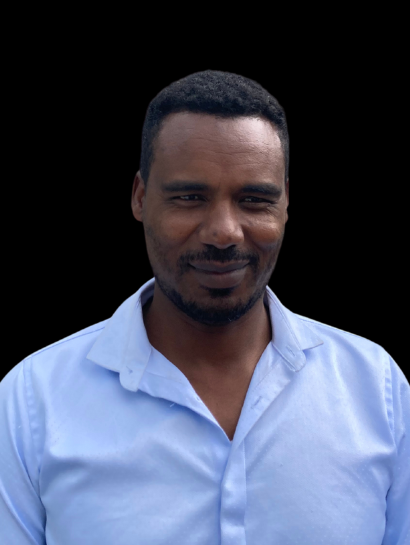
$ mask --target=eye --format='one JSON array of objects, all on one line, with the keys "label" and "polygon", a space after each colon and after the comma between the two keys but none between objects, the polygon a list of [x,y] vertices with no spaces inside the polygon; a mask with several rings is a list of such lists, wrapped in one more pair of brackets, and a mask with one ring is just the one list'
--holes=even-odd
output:
[{"label": "eye", "polygon": [[[253,201],[249,202],[250,204],[257,203],[255,204],[264,203],[273,204],[273,202],[268,200],[257,197],[246,197],[242,200],[251,199],[253,199]],[[192,195],[185,195],[172,198],[175,199],[179,199],[183,201],[184,202],[196,202],[196,200],[192,199],[188,199],[191,197],[200,197],[200,195],[190,194]]]},{"label": "eye", "polygon": [[174,197],[174,199],[178,199],[187,200],[185,201],[190,202],[185,198],[188,197],[198,197],[198,195],[182,195],[184,196]]},{"label": "eye", "polygon": [[257,197],[247,197],[243,199],[255,199],[257,200],[252,202],[261,203],[263,202],[272,203],[272,201],[268,201],[268,200]]}]

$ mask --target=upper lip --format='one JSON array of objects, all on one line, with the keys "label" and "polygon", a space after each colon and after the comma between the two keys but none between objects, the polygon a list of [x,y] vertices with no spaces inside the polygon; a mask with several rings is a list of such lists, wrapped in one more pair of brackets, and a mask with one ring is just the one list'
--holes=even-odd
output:
[{"label": "upper lip", "polygon": [[248,261],[240,261],[242,262],[237,262],[229,264],[222,265],[211,262],[205,262],[201,263],[191,264],[195,268],[207,271],[220,273],[227,272],[242,268],[250,262]]}]

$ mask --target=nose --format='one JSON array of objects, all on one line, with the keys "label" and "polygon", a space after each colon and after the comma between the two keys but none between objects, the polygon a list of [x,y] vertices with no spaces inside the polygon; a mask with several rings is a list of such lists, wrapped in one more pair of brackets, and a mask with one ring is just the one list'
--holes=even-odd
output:
[{"label": "nose", "polygon": [[242,244],[244,237],[243,231],[239,219],[238,214],[229,203],[219,203],[209,208],[201,223],[199,234],[200,241],[204,244],[215,246],[220,249],[225,249],[232,245]]}]

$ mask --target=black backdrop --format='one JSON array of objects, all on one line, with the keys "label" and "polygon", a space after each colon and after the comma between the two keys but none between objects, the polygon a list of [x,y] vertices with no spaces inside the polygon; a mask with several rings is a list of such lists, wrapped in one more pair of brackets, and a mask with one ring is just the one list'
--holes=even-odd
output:
[{"label": "black backdrop", "polygon": [[385,348],[409,378],[408,362],[404,352],[407,326],[404,252],[407,212],[404,181],[401,84],[400,59],[386,56],[383,47],[367,49],[323,48],[307,52],[302,44],[293,55],[286,47],[278,56],[274,46],[241,54],[222,49],[189,56],[190,43],[171,52],[164,46],[159,56],[133,45],[113,51],[110,45],[88,43],[77,50],[70,41],[50,44],[39,39],[27,45],[18,62],[11,63],[8,84],[10,99],[5,108],[11,116],[7,155],[13,164],[3,204],[6,216],[3,315],[6,319],[3,341],[7,346],[1,377],[26,356],[81,329],[110,317],[119,305],[153,275],[147,259],[142,225],[133,218],[130,205],[132,182],[139,165],[141,128],[148,103],[165,85],[192,72],[209,68],[236,72],[257,80],[279,100],[287,114],[290,138],[290,192],[289,217],[281,253],[269,285],[286,307],[297,313],[372,340]]}]

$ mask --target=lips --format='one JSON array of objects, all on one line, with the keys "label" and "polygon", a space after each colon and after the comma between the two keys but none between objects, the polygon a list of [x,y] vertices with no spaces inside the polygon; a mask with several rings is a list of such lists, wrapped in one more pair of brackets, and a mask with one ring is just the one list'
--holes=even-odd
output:
[{"label": "lips", "polygon": [[229,264],[221,265],[210,262],[191,264],[196,269],[220,274],[244,268],[250,261],[243,261],[241,262],[237,262]]}]

